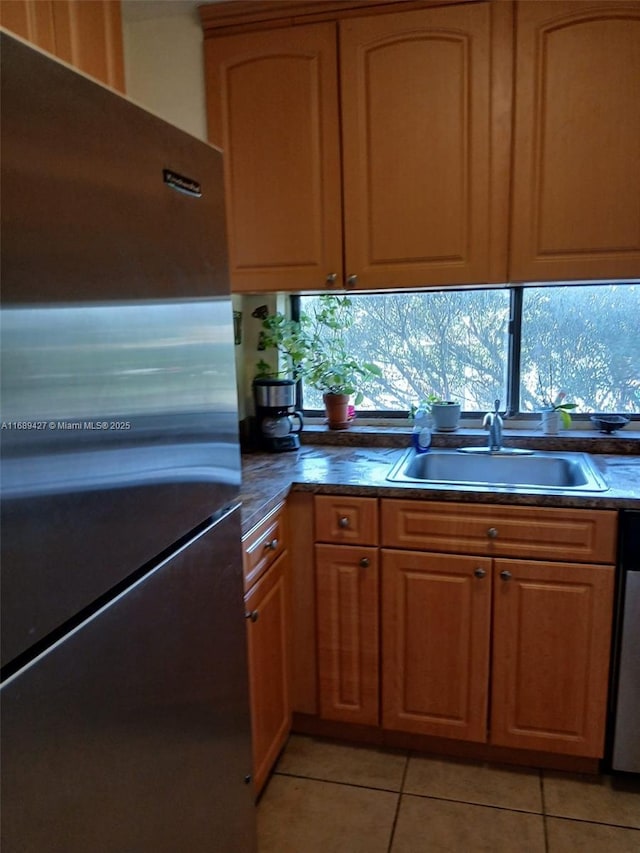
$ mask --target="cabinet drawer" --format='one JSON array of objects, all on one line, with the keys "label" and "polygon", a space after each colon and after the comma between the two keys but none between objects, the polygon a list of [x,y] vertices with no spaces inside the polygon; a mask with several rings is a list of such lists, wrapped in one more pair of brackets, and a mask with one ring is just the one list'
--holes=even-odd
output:
[{"label": "cabinet drawer", "polygon": [[315,496],[315,541],[339,544],[378,545],[378,518],[377,499],[345,496]]},{"label": "cabinet drawer", "polygon": [[286,546],[286,518],[284,504],[280,504],[243,538],[243,556],[244,590],[248,590],[266,570],[283,552]]},{"label": "cabinet drawer", "polygon": [[614,511],[462,504],[397,500],[381,501],[382,545],[387,547],[522,558],[562,560],[578,562],[614,563],[616,550],[616,515]]}]

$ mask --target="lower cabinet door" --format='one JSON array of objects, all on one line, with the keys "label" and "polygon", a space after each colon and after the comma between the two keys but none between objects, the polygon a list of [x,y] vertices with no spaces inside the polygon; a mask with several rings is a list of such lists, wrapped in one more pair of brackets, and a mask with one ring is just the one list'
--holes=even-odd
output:
[{"label": "lower cabinet door", "polygon": [[494,569],[494,608],[491,733],[490,740],[492,744],[597,758],[603,755],[610,648],[614,570],[612,566],[517,561],[496,559]]},{"label": "lower cabinet door", "polygon": [[382,725],[387,729],[480,742],[486,742],[490,639],[492,559],[383,549],[382,553],[383,695]]},{"label": "lower cabinet door", "polygon": [[245,597],[249,661],[249,673],[252,729],[254,784],[256,794],[261,790],[276,759],[288,736],[291,726],[290,678],[289,671],[287,569],[288,554],[285,552],[262,577]]},{"label": "lower cabinet door", "polygon": [[316,545],[317,649],[318,656],[320,716],[325,719],[372,725],[379,725],[378,558],[378,548],[356,546]]}]

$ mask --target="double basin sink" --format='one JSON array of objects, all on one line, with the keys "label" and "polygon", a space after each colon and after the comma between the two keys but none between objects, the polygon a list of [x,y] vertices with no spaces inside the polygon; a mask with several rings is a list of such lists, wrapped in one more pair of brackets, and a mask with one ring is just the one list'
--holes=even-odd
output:
[{"label": "double basin sink", "polygon": [[491,453],[485,448],[467,448],[456,450],[437,449],[424,453],[417,453],[412,447],[397,462],[387,477],[391,482],[464,487],[490,487],[503,488],[513,491],[540,491],[597,492],[606,491],[608,487],[589,456],[585,453],[561,452],[529,452],[507,449]]}]

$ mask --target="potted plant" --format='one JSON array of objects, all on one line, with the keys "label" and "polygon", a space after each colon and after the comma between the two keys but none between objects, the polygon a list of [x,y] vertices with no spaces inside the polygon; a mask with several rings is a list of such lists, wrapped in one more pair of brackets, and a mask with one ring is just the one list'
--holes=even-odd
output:
[{"label": "potted plant", "polygon": [[554,395],[552,370],[549,368],[549,384],[548,389],[543,388],[539,375],[538,378],[539,395],[542,403],[541,416],[541,426],[544,434],[553,435],[557,434],[561,422],[564,429],[571,427],[571,416],[570,411],[576,408],[576,404],[565,402],[567,396],[565,391],[561,390]]},{"label": "potted plant", "polygon": [[454,401],[446,401],[434,393],[430,393],[427,397],[422,400],[417,406],[412,406],[410,417],[414,416],[416,411],[420,409],[426,410],[431,414],[434,428],[438,431],[450,432],[454,431],[458,428],[461,411],[461,404]]},{"label": "potted plant", "polygon": [[560,391],[551,401],[548,397],[543,399],[543,407],[541,411],[541,426],[544,434],[551,435],[558,434],[560,423],[564,429],[569,428],[571,424],[571,419],[570,410],[575,409],[577,404],[565,402],[566,394],[564,391]]},{"label": "potted plant", "polygon": [[[311,387],[322,392],[330,429],[346,429],[349,424],[348,409],[351,396],[355,395],[354,404],[358,405],[363,400],[362,385],[370,377],[382,375],[379,367],[371,363],[361,362],[348,351],[344,334],[353,324],[352,306],[349,298],[335,295],[323,295],[310,313],[303,313],[300,322],[289,320],[281,314],[272,315],[263,320],[264,342],[265,348],[276,347],[283,358],[284,368],[292,377],[294,382],[301,377]],[[269,366],[262,360],[258,365],[258,371]]]}]

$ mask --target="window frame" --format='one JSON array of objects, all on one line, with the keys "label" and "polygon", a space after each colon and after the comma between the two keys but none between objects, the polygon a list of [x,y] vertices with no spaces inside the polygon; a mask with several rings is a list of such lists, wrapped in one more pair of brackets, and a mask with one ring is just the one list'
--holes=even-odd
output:
[{"label": "window frame", "polygon": [[[559,282],[538,282],[467,288],[429,288],[428,292],[448,292],[452,290],[508,290],[510,294],[507,336],[507,375],[506,388],[507,398],[501,408],[505,413],[506,418],[528,421],[539,421],[539,413],[520,411],[520,390],[524,291],[526,287],[538,287],[587,286],[615,284],[640,284],[640,279],[622,280]],[[407,418],[407,410],[368,410],[360,413],[361,419],[382,420],[398,420]],[[325,414],[323,410],[304,408],[302,380],[298,380],[296,387],[296,407],[308,418],[321,418]],[[291,318],[296,321],[300,320],[302,296],[315,296],[317,294],[290,294],[290,310]],[[472,421],[482,417],[486,412],[466,410],[461,413],[461,421]],[[602,412],[572,413],[572,421],[588,421],[592,415],[607,414]],[[640,421],[640,413],[625,413],[633,421]],[[352,295],[347,292],[342,295]]]}]

